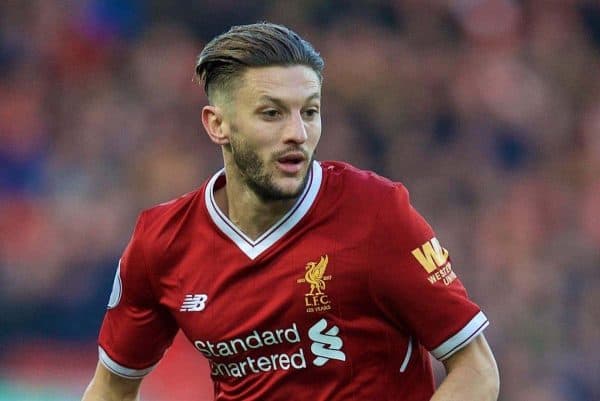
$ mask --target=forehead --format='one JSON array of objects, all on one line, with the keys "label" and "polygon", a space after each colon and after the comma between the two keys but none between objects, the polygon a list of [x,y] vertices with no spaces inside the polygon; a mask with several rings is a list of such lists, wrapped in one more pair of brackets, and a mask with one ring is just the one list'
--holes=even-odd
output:
[{"label": "forehead", "polygon": [[263,98],[268,97],[280,99],[286,101],[303,101],[307,98],[312,96],[316,93],[320,94],[321,88],[321,83],[319,77],[313,69],[306,66],[296,65],[294,66],[279,66],[259,67],[248,68],[244,73],[238,91],[240,98],[246,101],[258,101]]}]

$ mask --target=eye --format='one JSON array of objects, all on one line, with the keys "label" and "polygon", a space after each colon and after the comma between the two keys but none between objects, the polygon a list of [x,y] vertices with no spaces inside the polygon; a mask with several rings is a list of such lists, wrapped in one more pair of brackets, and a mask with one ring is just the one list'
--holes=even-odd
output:
[{"label": "eye", "polygon": [[277,118],[282,114],[276,109],[269,109],[262,111],[261,114],[265,119],[272,120]]},{"label": "eye", "polygon": [[313,119],[314,118],[319,114],[319,110],[315,108],[311,108],[304,111],[304,115],[309,119]]}]

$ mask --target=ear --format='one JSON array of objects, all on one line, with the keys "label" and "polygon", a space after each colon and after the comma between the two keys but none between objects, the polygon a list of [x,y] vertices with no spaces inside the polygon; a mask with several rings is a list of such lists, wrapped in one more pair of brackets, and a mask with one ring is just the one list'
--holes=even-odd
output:
[{"label": "ear", "polygon": [[219,145],[224,145],[229,143],[229,139],[223,118],[223,110],[217,106],[208,105],[203,107],[201,117],[204,128],[212,142]]}]

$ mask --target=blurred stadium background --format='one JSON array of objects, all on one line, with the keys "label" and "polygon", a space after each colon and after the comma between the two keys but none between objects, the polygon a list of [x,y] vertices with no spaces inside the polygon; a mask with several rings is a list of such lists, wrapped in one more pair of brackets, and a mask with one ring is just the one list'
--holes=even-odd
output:
[{"label": "blurred stadium background", "polygon": [[[207,40],[232,25],[266,20],[287,24],[312,41],[326,59],[324,130],[319,159],[343,159],[401,181],[411,190],[413,201],[438,231],[438,236],[453,256],[456,271],[493,322],[487,332],[501,368],[502,401],[600,401],[600,121],[600,2],[563,0],[447,0],[281,1],[5,0],[0,3],[0,400],[78,400],[92,374],[97,358],[95,342],[119,256],[130,235],[138,211],[198,187],[203,179],[220,167],[220,154],[201,131],[200,108],[206,101],[200,87],[192,82],[195,57]],[[179,339],[143,387],[143,400],[211,400],[212,389],[202,356]]]}]

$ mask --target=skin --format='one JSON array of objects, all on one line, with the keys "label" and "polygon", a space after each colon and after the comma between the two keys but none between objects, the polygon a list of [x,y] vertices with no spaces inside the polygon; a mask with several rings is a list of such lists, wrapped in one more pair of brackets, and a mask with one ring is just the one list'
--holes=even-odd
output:
[{"label": "skin", "polygon": [[139,401],[139,391],[142,379],[127,379],[114,374],[108,370],[99,362],[98,363],[94,375],[83,396],[82,401]]},{"label": "skin", "polygon": [[[256,239],[289,210],[304,187],[309,167],[321,134],[320,100],[321,84],[317,75],[311,68],[303,66],[280,67],[249,68],[243,75],[234,96],[218,97],[214,105],[204,106],[202,113],[202,121],[206,131],[211,140],[222,147],[227,184],[214,194],[219,207],[239,229],[252,239]],[[277,159],[290,154],[302,158],[297,171],[290,172],[283,169]]]},{"label": "skin", "polygon": [[470,343],[443,362],[446,372],[446,377],[441,384],[430,401],[497,401],[499,393],[499,375],[497,365],[492,352],[483,334],[481,334]]},{"label": "skin", "polygon": [[[308,170],[321,134],[320,100],[321,84],[317,75],[310,67],[301,66],[249,68],[243,75],[234,93],[215,97],[213,103],[202,109],[202,122],[210,139],[222,148],[227,184],[214,194],[219,207],[239,229],[252,239],[256,239],[289,210],[305,186]],[[491,351],[484,337],[480,335],[444,362],[447,376],[430,401],[493,401],[497,399],[499,383],[497,366]],[[138,401],[141,380],[131,380],[116,376],[99,363],[95,374],[83,397],[83,401]],[[281,157],[294,155],[297,163],[281,163]]]}]

